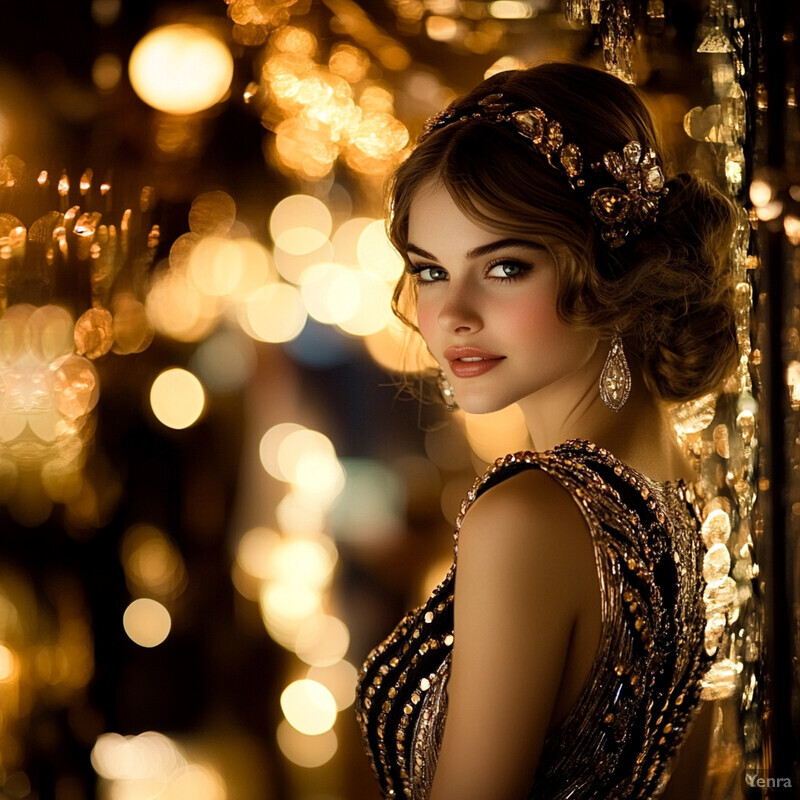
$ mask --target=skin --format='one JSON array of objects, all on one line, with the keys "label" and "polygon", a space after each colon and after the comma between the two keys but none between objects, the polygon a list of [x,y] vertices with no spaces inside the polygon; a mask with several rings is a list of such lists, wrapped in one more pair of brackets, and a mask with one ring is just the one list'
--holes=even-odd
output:
[{"label": "skin", "polygon": [[[546,734],[566,718],[590,674],[601,634],[599,585],[588,527],[572,497],[543,472],[527,471],[508,479],[480,498],[465,517],[460,537],[452,672],[448,684],[449,713],[430,800],[519,800],[530,788]],[[556,313],[557,266],[541,241],[526,241],[485,227],[463,213],[442,186],[433,180],[419,189],[410,210],[407,260],[418,284],[417,323],[428,347],[449,378],[460,406],[470,413],[487,413],[517,402],[524,414],[535,450],[546,450],[570,438],[590,439],[654,480],[670,480],[691,476],[660,405],[646,389],[635,364],[631,363],[633,386],[629,400],[618,414],[604,407],[597,388],[610,343],[562,322]],[[462,378],[444,352],[453,347],[471,347],[501,358],[485,373]]]}]

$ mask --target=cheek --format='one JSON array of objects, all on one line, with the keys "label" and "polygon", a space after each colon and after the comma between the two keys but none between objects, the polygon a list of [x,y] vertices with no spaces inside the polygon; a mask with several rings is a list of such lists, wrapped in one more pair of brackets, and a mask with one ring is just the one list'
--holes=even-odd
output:
[{"label": "cheek", "polygon": [[418,298],[416,304],[416,323],[424,339],[427,341],[437,328],[437,312],[432,303],[427,302],[423,299]]},{"label": "cheek", "polygon": [[538,360],[551,358],[556,361],[575,358],[582,360],[588,357],[593,351],[596,344],[596,338],[587,331],[581,331],[562,322],[556,313],[554,301],[549,298],[534,297],[505,309],[504,320],[509,335],[516,341],[530,343],[532,351]]}]

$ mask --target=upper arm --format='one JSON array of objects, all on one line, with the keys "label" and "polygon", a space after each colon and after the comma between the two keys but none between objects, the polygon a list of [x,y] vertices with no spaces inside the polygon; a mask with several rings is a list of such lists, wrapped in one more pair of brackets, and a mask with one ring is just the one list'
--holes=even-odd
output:
[{"label": "upper arm", "polygon": [[481,497],[465,516],[460,535],[454,611],[453,661],[448,686],[448,716],[430,800],[509,800],[526,796],[534,775],[566,661],[572,629],[577,617],[581,594],[570,568],[578,552],[585,558],[592,547],[587,524],[571,496],[548,475],[532,470],[513,476]]}]

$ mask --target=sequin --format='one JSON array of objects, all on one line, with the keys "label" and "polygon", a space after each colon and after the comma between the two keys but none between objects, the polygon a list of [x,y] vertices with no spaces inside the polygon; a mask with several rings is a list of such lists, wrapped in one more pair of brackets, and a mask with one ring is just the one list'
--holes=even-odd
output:
[{"label": "sequin", "polygon": [[517,453],[498,460],[476,482],[456,524],[453,565],[426,604],[408,614],[389,637],[371,653],[360,672],[356,714],[384,798],[407,797],[411,800],[425,800],[429,794],[447,714],[447,686],[453,642],[453,595],[461,520],[477,497],[508,476],[532,467],[547,472],[571,493],[583,511],[592,536],[601,591],[603,635],[591,675],[568,717],[546,737],[535,778],[527,797],[551,800],[643,799],[658,795],[669,759],[685,737],[698,708],[701,681],[712,660],[706,653],[705,609],[699,599],[704,595],[721,614],[732,600],[727,582],[706,590],[702,573],[704,547],[697,518],[684,485],[652,482],[591,443],[572,441],[546,453]]}]

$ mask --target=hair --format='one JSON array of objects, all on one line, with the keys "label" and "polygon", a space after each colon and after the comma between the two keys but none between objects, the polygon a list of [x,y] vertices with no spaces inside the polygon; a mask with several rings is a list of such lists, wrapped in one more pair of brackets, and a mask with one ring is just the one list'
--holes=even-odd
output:
[{"label": "hair", "polygon": [[[720,190],[698,177],[683,173],[666,182],[670,192],[662,199],[656,220],[612,251],[595,232],[587,196],[571,188],[564,174],[552,166],[512,126],[470,116],[481,99],[498,91],[517,108],[541,107],[548,117],[561,123],[565,140],[579,145],[585,165],[600,161],[608,150],[619,150],[632,139],[660,153],[660,144],[650,112],[636,90],[613,76],[588,67],[565,63],[547,63],[528,69],[497,73],[452,105],[456,118],[466,115],[468,119],[435,127],[396,171],[389,183],[388,235],[401,254],[407,253],[409,211],[419,189],[433,181],[446,188],[460,209],[482,226],[541,241],[548,249],[558,267],[558,314],[565,323],[594,330],[601,339],[620,333],[628,353],[637,359],[648,391],[666,401],[689,401],[717,388],[738,363],[733,284],[728,255],[737,220],[735,208]],[[415,301],[405,274],[396,285],[393,301],[394,313],[416,330],[409,311]]]}]

